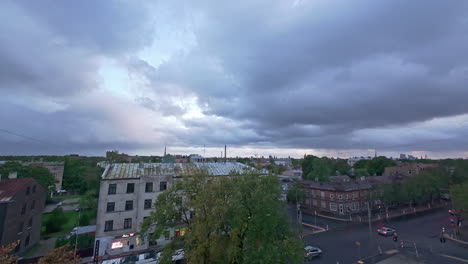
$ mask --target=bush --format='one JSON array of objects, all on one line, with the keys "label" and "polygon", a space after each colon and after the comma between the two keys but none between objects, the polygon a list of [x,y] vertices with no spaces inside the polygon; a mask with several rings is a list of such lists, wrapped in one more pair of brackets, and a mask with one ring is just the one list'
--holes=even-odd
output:
[{"label": "bush", "polygon": [[45,233],[48,234],[56,232],[58,232],[61,230],[62,226],[67,220],[66,216],[64,215],[63,210],[62,208],[57,208],[52,211],[52,212],[50,217],[46,220],[44,224],[45,228]]}]

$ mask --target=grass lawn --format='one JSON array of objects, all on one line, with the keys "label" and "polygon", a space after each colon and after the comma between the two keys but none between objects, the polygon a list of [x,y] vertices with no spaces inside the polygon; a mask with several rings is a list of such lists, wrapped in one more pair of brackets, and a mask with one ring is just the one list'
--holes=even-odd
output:
[{"label": "grass lawn", "polygon": [[[63,212],[65,216],[66,220],[62,223],[60,231],[53,233],[49,234],[45,234],[45,228],[44,223],[49,220],[52,214],[43,214],[42,217],[42,223],[43,223],[41,231],[42,236],[49,236],[47,237],[56,236],[60,236],[67,235],[71,232],[74,227],[78,226],[78,215],[79,213],[75,211],[70,211],[66,212]],[[89,218],[91,223],[96,217],[96,210],[83,210],[81,213],[81,218],[85,213]]]}]

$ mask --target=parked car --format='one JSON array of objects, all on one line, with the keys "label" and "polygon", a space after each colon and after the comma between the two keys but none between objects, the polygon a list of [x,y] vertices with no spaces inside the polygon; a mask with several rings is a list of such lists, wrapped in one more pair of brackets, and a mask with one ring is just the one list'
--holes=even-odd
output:
[{"label": "parked car", "polygon": [[386,227],[382,227],[377,230],[378,235],[379,234],[385,236],[390,236],[395,234],[396,232],[396,230]]},{"label": "parked car", "polygon": [[305,254],[305,258],[308,259],[312,259],[312,258],[321,256],[322,252],[322,250],[320,248],[311,246],[307,246],[304,248],[306,253]]}]

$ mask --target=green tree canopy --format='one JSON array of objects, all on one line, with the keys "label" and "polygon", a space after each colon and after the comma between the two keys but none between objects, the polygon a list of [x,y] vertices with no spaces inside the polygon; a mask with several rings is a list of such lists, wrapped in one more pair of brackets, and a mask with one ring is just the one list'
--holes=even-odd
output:
[{"label": "green tree canopy", "polygon": [[338,174],[342,174],[346,175],[350,173],[350,168],[346,161],[341,159],[332,159],[325,157],[320,158],[312,155],[307,155],[302,163],[302,167],[304,179],[314,180],[317,178],[321,181],[327,181],[329,177]]},{"label": "green tree canopy", "polygon": [[[150,217],[145,220],[142,225],[142,236],[152,232],[152,239],[157,239],[166,231],[177,224],[184,223],[187,227],[187,231],[182,240],[189,263],[288,263],[302,263],[304,255],[302,242],[296,237],[290,227],[284,205],[280,200],[280,186],[277,178],[272,176],[244,175],[238,175],[231,177],[210,177],[205,174],[199,174],[175,183],[173,187],[158,196],[154,206],[159,209],[152,212]],[[162,263],[168,260],[178,241],[174,240],[163,252]],[[195,218],[189,218],[190,210],[195,211]]]},{"label": "green tree canopy", "polygon": [[20,163],[16,162],[8,162],[0,166],[0,174],[3,180],[4,179],[8,178],[9,173],[17,172],[17,178],[33,178],[40,184],[47,189],[51,186],[55,186],[55,182],[56,182],[55,178],[52,173],[50,173],[48,169],[44,167],[40,166],[24,166]]},{"label": "green tree canopy", "polygon": [[357,162],[354,166],[354,170],[361,169],[366,169],[368,174],[371,175],[382,175],[385,169],[385,167],[394,166],[397,164],[394,161],[383,156],[379,156],[371,160],[361,160]]}]

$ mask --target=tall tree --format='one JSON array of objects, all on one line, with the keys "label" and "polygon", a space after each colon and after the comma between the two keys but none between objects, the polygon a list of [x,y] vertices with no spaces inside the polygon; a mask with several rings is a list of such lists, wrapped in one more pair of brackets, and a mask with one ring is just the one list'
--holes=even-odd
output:
[{"label": "tall tree", "polygon": [[[154,239],[158,238],[166,231],[177,224],[184,223],[187,227],[187,231],[182,241],[189,263],[285,263],[289,261],[293,263],[302,263],[304,255],[302,244],[295,236],[289,225],[287,214],[284,209],[284,203],[280,201],[280,187],[277,178],[272,176],[244,175],[237,175],[230,177],[211,177],[204,174],[198,174],[175,183],[173,187],[158,196],[155,205],[158,210],[152,212],[150,217],[145,220],[142,225],[143,238],[147,234],[153,232],[151,236]],[[163,254],[163,261],[168,259],[174,248],[175,239]],[[191,219],[189,211],[195,211],[195,217]]]},{"label": "tall tree", "polygon": [[55,178],[51,172],[47,168],[40,166],[24,166],[20,163],[16,162],[8,162],[0,166],[0,174],[3,179],[8,177],[9,173],[17,172],[17,178],[33,178],[38,181],[39,184],[46,188],[49,188],[49,186],[55,186],[55,182],[56,182]]}]

